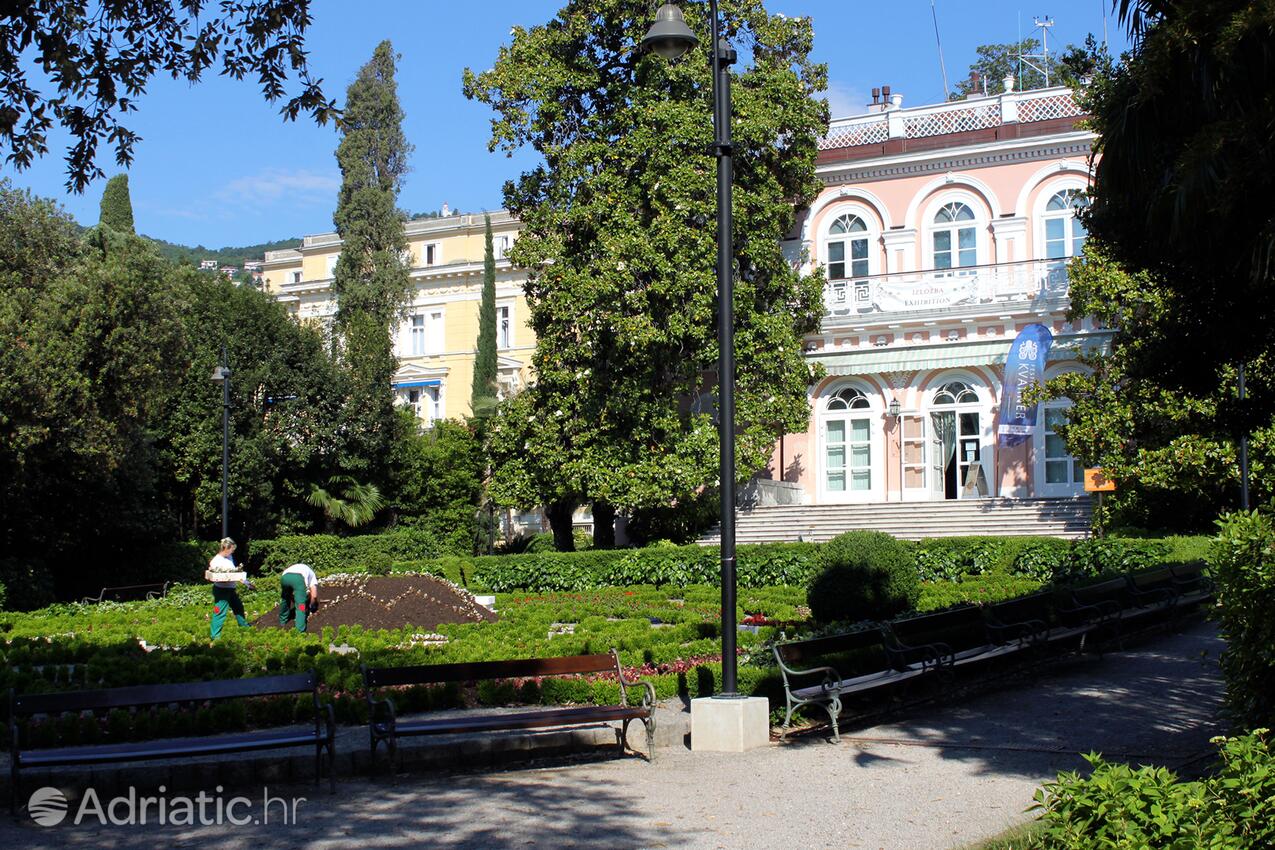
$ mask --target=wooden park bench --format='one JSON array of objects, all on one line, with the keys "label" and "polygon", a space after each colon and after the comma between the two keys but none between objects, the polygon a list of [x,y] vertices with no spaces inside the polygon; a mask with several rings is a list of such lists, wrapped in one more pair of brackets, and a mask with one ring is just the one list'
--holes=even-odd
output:
[{"label": "wooden park bench", "polygon": [[1100,629],[1111,631],[1118,645],[1121,645],[1126,628],[1131,624],[1143,625],[1162,615],[1170,614],[1177,605],[1178,592],[1171,586],[1140,589],[1129,574],[1091,584],[1069,588],[1062,591],[1057,599],[1060,611],[1073,618],[1082,617],[1092,623],[1096,631]]},{"label": "wooden park bench", "polygon": [[[300,674],[214,681],[207,681],[35,694],[18,694],[10,690],[11,772],[11,812],[15,812],[19,794],[20,770],[28,768],[86,765],[242,752],[300,746],[315,747],[315,783],[321,780],[323,751],[328,754],[328,776],[333,789],[335,726],[333,707],[320,702],[314,671]],[[42,716],[50,723],[64,714],[103,713],[108,711],[218,702],[226,700],[306,693],[312,693],[315,712],[314,729],[294,727],[208,735],[192,738],[148,740],[34,749],[24,745],[20,720]]]},{"label": "wooden park bench", "polygon": [[773,648],[785,689],[786,715],[781,731],[781,739],[786,738],[794,710],[804,706],[823,708],[828,714],[835,741],[839,741],[838,718],[842,709],[842,697],[891,688],[937,670],[939,659],[937,651],[923,647],[906,657],[892,651],[880,626],[862,630],[808,639],[776,643]]},{"label": "wooden park bench", "polygon": [[1072,617],[1068,622],[1061,617],[1055,606],[1055,594],[1049,590],[981,606],[981,611],[990,634],[997,643],[1005,643],[1014,640],[1025,640],[1036,650],[1050,650],[1072,641],[1077,642],[1077,648],[1083,650],[1088,634],[1096,628],[1096,623],[1083,616]]},{"label": "wooden park bench", "polygon": [[1019,635],[1009,636],[1003,631],[996,634],[989,628],[979,607],[968,604],[939,612],[905,618],[882,625],[887,645],[894,653],[905,656],[918,652],[936,652],[939,672],[949,672],[957,668],[984,663],[1014,655],[1031,645],[1035,633],[1019,629]]},{"label": "wooden park bench", "polygon": [[[655,691],[651,682],[625,680],[616,650],[608,654],[395,667],[363,667],[364,682],[367,690],[371,755],[375,763],[378,746],[384,742],[393,767],[398,761],[398,739],[409,736],[475,734],[499,731],[572,727],[618,721],[617,742],[622,755],[627,747],[627,728],[635,720],[642,722],[646,731],[648,760],[654,759]],[[619,705],[531,707],[510,712],[473,710],[450,716],[399,717],[392,696],[381,693],[384,688],[587,674],[614,673],[620,685]],[[639,704],[630,704],[629,690],[640,686],[643,690]]]}]

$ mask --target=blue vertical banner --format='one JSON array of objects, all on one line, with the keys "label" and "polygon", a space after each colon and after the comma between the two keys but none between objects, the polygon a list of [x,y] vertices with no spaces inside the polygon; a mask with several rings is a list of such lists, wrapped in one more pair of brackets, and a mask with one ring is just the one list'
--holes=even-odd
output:
[{"label": "blue vertical banner", "polygon": [[1035,432],[1038,404],[1027,405],[1023,400],[1023,394],[1031,385],[1044,382],[1044,372],[1053,337],[1049,329],[1037,322],[1025,327],[1015,338],[1006,363],[998,430],[1000,445],[1008,448],[1020,445]]}]

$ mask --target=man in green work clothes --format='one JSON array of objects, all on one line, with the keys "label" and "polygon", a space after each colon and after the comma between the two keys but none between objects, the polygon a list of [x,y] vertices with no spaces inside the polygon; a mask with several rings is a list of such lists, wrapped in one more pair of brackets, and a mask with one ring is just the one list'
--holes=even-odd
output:
[{"label": "man in green work clothes", "polygon": [[298,632],[306,631],[307,612],[313,610],[318,596],[318,580],[313,570],[305,563],[297,563],[286,569],[281,576],[281,597],[279,613],[280,626],[285,627],[290,620],[295,620],[295,627]]},{"label": "man in green work clothes", "polygon": [[[237,585],[241,583],[251,587],[247,580],[240,580],[213,581],[213,589],[214,606],[210,628],[211,639],[216,640],[220,635],[228,613],[232,612],[239,627],[247,627],[243,605],[236,591]],[[236,546],[234,540],[228,537],[222,539],[219,544],[219,552],[209,561],[209,574],[241,572],[232,559]]]}]

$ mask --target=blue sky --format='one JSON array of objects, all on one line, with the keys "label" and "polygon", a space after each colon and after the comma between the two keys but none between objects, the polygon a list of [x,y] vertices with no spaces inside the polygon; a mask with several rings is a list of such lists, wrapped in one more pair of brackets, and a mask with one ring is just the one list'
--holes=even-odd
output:
[{"label": "blue sky", "polygon": [[[337,140],[335,130],[305,121],[283,122],[251,83],[211,77],[194,87],[164,79],[155,80],[127,125],[142,136],[129,174],[138,231],[151,236],[210,247],[256,243],[329,230],[339,177],[333,153]],[[490,111],[462,97],[460,79],[462,68],[487,69],[515,23],[530,26],[549,20],[562,4],[559,0],[490,0],[462,3],[412,0],[315,0],[309,42],[313,72],[324,79],[328,95],[343,101],[346,86],[380,40],[389,37],[402,57],[398,69],[399,91],[406,117],[405,130],[416,149],[399,205],[410,211],[434,210],[446,201],[453,209],[476,211],[501,207],[501,185],[531,163],[531,156],[487,153]],[[889,84],[910,106],[941,101],[944,96],[929,0],[768,0],[769,10],[814,17],[816,60],[828,63],[833,116],[858,113],[873,86]],[[949,82],[965,77],[977,44],[1009,42],[1031,30],[1033,15],[1054,17],[1051,43],[1080,43],[1090,31],[1102,38],[1106,0],[1061,0],[1036,8],[1005,0],[935,0]],[[97,182],[81,197],[63,190],[66,136],[50,135],[50,154],[23,173],[6,164],[0,173],[40,195],[57,199],[82,223],[95,223],[102,183]],[[1113,17],[1106,22],[1114,54],[1127,44]],[[107,154],[103,166],[109,175],[117,170]]]}]

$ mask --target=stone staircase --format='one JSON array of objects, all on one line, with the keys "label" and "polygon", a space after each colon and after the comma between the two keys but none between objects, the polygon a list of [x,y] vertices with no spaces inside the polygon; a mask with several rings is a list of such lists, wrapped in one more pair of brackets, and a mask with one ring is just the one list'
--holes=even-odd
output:
[{"label": "stone staircase", "polygon": [[[1026,499],[991,499],[837,505],[788,505],[757,507],[738,511],[736,537],[738,544],[805,540],[821,543],[848,530],[879,530],[902,539],[954,536],[987,535],[1011,536],[1040,535],[1071,539],[1085,537],[1089,533],[1092,509],[1089,497]],[[719,529],[715,527],[699,540],[702,545],[716,545],[719,541]]]}]

